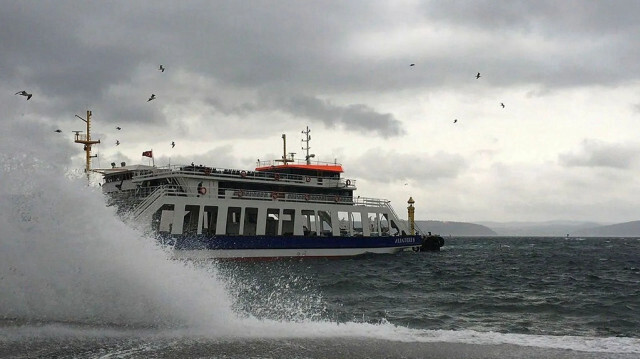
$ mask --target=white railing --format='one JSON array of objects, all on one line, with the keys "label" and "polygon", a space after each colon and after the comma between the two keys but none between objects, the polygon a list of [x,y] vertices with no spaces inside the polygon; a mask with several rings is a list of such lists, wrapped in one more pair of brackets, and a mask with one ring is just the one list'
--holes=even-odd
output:
[{"label": "white railing", "polygon": [[190,175],[223,178],[234,178],[248,180],[258,180],[275,181],[287,183],[307,184],[311,186],[316,186],[338,188],[356,188],[356,180],[344,178],[336,179],[332,178],[279,173],[275,172],[253,171],[240,170],[236,169],[217,168],[202,166],[173,166],[158,167],[154,172],[136,176],[132,181],[136,183],[152,178],[160,176],[173,175]]}]

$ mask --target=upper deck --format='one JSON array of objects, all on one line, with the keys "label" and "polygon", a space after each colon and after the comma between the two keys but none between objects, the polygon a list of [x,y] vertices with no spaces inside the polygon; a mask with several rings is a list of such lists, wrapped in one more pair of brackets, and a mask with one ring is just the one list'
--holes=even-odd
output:
[{"label": "upper deck", "polygon": [[341,164],[316,161],[307,163],[307,161],[290,159],[287,160],[259,161],[255,170],[261,172],[272,172],[285,173],[314,176],[319,177],[340,177],[340,174],[344,172]]}]

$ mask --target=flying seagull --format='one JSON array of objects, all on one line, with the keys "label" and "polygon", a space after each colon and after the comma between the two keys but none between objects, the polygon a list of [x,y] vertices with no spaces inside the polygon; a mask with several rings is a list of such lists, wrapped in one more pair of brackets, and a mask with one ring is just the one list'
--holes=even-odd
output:
[{"label": "flying seagull", "polygon": [[119,140],[116,140],[116,146],[118,146],[120,144]]},{"label": "flying seagull", "polygon": [[479,71],[476,76],[476,79],[479,79],[481,76]]},{"label": "flying seagull", "polygon": [[60,133],[63,131],[59,129],[55,130],[54,132]]},{"label": "flying seagull", "polygon": [[121,130],[121,127],[117,126],[119,127],[116,127],[117,130]]},{"label": "flying seagull", "polygon": [[501,103],[502,108],[506,108],[505,107],[504,103]]},{"label": "flying seagull", "polygon": [[20,92],[15,93],[15,95],[19,95],[26,96],[28,101],[32,96],[32,94],[28,93],[24,90],[22,91],[18,91]]},{"label": "flying seagull", "polygon": [[458,120],[456,119],[454,119],[453,123],[457,123]]},{"label": "flying seagull", "polygon": [[176,147],[175,146],[175,142],[173,140],[171,144],[172,148]]},{"label": "flying seagull", "polygon": [[165,67],[164,69],[163,65],[160,65],[158,70],[161,70],[159,71],[164,72],[165,71]]},{"label": "flying seagull", "polygon": [[156,99],[156,95],[155,94],[151,94],[151,95],[147,102],[151,101]]},{"label": "flying seagull", "polygon": [[415,66],[415,64],[413,63],[411,63],[410,66]]}]

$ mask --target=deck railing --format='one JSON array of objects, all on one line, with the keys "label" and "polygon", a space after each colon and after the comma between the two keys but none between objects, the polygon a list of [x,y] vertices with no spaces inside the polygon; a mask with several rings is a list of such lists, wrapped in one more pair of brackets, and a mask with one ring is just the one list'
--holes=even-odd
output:
[{"label": "deck railing", "polygon": [[342,204],[373,207],[387,207],[391,208],[388,200],[375,198],[342,196],[319,194],[291,192],[265,191],[228,188],[219,188],[216,194],[209,190],[204,194],[199,192],[197,187],[185,187],[174,185],[163,185],[159,186],[143,187],[136,190],[134,196],[142,200],[134,212],[135,215],[139,215],[154,202],[159,198],[163,196],[208,197],[217,197],[218,199],[251,200],[316,203],[331,204]]},{"label": "deck railing", "polygon": [[133,182],[141,182],[148,179],[169,174],[173,176],[179,175],[190,176],[200,176],[220,178],[231,178],[247,180],[254,180],[275,181],[285,183],[307,184],[314,186],[344,188],[356,189],[356,180],[344,178],[337,179],[328,177],[307,176],[294,174],[286,174],[274,172],[254,171],[250,171],[234,169],[206,167],[206,166],[173,166],[167,166],[159,167],[151,173],[139,175],[134,178]]}]

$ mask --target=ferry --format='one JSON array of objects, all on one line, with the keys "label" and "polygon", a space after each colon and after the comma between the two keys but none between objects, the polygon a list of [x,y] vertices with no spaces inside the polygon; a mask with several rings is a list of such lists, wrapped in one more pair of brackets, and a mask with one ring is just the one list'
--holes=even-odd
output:
[{"label": "ferry", "polygon": [[[416,233],[414,226],[414,201],[410,197],[408,211],[409,220],[401,220],[388,200],[356,196],[356,179],[344,178],[342,164],[313,161],[314,155],[309,153],[310,129],[305,130],[306,155],[304,160],[296,160],[293,153],[286,153],[286,135],[282,135],[284,149],[282,158],[271,161],[259,161],[253,170],[222,168],[195,164],[161,167],[142,165],[111,164],[111,168],[92,170],[103,175],[102,190],[107,196],[110,205],[116,206],[119,213],[137,223],[141,223],[164,244],[172,247],[175,258],[198,259],[258,259],[292,257],[335,257],[356,256],[371,253],[396,253],[402,251],[419,251],[427,237]],[[148,151],[142,154],[152,158],[152,153]]]}]

